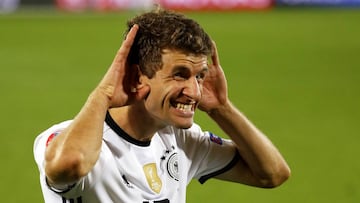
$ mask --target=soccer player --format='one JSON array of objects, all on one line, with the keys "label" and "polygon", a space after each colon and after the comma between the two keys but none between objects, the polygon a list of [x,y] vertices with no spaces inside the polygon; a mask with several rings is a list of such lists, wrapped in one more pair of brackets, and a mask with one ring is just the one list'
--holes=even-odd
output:
[{"label": "soccer player", "polygon": [[[278,150],[267,137],[234,106],[228,97],[226,79],[220,64],[216,45],[204,31],[197,22],[181,14],[161,9],[156,9],[135,17],[129,21],[127,35],[107,72],[96,88],[92,91],[83,107],[74,119],[53,126],[39,135],[34,143],[34,154],[40,173],[40,181],[44,198],[46,203],[67,202],[105,203],[114,202],[119,203],[186,202],[186,186],[194,178],[203,183],[210,178],[215,178],[265,188],[280,186],[290,175],[289,167]],[[230,139],[224,139],[202,128],[193,121],[195,109],[200,109],[216,122]]]}]

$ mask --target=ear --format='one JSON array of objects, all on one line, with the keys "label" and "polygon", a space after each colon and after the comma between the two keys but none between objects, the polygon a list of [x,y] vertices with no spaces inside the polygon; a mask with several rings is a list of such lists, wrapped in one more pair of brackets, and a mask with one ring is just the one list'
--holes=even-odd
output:
[{"label": "ear", "polygon": [[135,65],[137,76],[133,79],[134,83],[132,87],[134,87],[134,91],[132,92],[136,93],[136,97],[139,99],[147,97],[150,91],[150,87],[149,83],[150,79],[145,74],[144,75],[140,69],[139,65]]},{"label": "ear", "polygon": [[137,71],[137,76],[135,80],[133,81],[136,81],[136,84],[134,84],[134,87],[136,87],[136,89],[140,89],[144,87],[145,86],[149,85],[149,81],[150,79],[145,74],[144,75],[140,69],[139,65],[136,65],[137,70],[136,73]]}]

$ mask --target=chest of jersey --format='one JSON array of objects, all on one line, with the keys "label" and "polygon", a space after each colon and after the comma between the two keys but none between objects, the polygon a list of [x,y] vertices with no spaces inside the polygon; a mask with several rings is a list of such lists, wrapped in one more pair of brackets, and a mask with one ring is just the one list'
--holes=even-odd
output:
[{"label": "chest of jersey", "polygon": [[[180,196],[185,196],[186,186],[186,181],[180,181],[179,168],[179,154],[175,140],[169,139],[164,140],[157,135],[153,138],[149,146],[139,146],[125,141],[118,137],[110,134],[104,137],[104,143],[102,155],[105,159],[100,158],[101,169],[98,175],[103,177],[97,179],[101,180],[101,184],[96,184],[96,187],[102,187],[110,196],[109,198],[123,198],[120,202],[176,202],[182,197]],[[97,188],[93,191],[101,191],[101,189]]]}]

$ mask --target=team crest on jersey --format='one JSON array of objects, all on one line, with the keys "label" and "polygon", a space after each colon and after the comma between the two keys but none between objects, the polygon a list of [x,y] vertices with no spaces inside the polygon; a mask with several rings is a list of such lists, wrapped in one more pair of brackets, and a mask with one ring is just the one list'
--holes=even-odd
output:
[{"label": "team crest on jersey", "polygon": [[167,171],[169,176],[176,181],[179,181],[179,171],[178,166],[179,168],[178,161],[178,154],[176,151],[174,146],[171,146],[171,148],[164,150],[164,153],[161,159],[160,165],[162,170],[166,170]]},{"label": "team crest on jersey", "polygon": [[222,145],[223,141],[221,140],[223,139],[218,136],[210,132],[209,131],[210,139],[211,141],[217,144]]},{"label": "team crest on jersey", "polygon": [[174,154],[171,154],[168,160],[167,165],[167,169],[168,173],[170,176],[172,178],[177,181],[179,181],[179,177],[178,162],[178,154],[176,153],[172,153]]},{"label": "team crest on jersey", "polygon": [[162,186],[162,182],[158,175],[157,170],[156,164],[154,163],[150,163],[143,166],[143,168],[144,174],[145,172],[146,179],[150,187],[154,192],[159,193],[160,193]]},{"label": "team crest on jersey", "polygon": [[61,133],[61,131],[57,131],[53,133],[48,137],[46,144],[46,148],[54,138]]}]

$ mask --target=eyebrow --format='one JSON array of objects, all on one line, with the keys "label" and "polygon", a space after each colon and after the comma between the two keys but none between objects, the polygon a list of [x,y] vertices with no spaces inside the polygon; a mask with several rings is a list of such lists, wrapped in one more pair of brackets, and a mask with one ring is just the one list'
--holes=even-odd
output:
[{"label": "eyebrow", "polygon": [[209,70],[209,67],[208,66],[204,66],[201,71],[206,72],[210,71]]},{"label": "eyebrow", "polygon": [[187,67],[182,65],[176,65],[172,70],[172,72],[177,71],[183,71],[191,69]]},{"label": "eyebrow", "polygon": [[[187,71],[192,69],[188,67],[183,65],[178,65],[174,67],[172,71],[172,72],[179,71]],[[209,70],[208,66],[203,66],[203,68],[198,72],[208,72]]]}]

